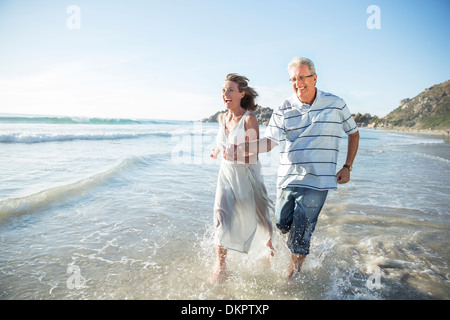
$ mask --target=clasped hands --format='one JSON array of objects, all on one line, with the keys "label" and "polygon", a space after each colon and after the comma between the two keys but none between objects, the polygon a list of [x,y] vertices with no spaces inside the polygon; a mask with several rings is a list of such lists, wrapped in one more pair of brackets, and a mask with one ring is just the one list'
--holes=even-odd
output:
[{"label": "clasped hands", "polygon": [[[231,144],[224,150],[222,154],[223,158],[229,161],[242,161],[244,162],[248,156],[245,152],[245,143],[241,143],[239,144]],[[220,151],[217,147],[216,149],[212,151],[210,157],[216,159]]]}]

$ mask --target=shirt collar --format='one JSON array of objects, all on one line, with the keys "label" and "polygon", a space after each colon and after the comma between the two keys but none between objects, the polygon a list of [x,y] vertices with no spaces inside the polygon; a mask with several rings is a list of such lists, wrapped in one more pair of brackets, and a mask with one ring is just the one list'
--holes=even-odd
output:
[{"label": "shirt collar", "polygon": [[299,110],[303,112],[308,111],[311,109],[314,109],[317,104],[318,99],[322,96],[323,92],[316,88],[316,94],[315,99],[312,104],[312,105],[302,103],[299,99],[295,93],[291,95],[290,99],[292,106]]}]

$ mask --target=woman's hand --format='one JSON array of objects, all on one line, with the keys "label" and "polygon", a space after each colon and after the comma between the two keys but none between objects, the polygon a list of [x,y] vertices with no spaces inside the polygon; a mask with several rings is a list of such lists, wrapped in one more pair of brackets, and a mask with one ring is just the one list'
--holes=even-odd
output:
[{"label": "woman's hand", "polygon": [[219,148],[215,148],[215,149],[211,151],[210,157],[214,159],[217,159],[217,155],[219,154],[220,150]]}]

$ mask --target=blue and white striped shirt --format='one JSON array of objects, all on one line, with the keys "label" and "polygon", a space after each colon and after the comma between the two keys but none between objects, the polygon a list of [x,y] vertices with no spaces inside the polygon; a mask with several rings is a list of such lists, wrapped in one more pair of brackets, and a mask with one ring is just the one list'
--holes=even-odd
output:
[{"label": "blue and white striped shirt", "polygon": [[357,126],[344,100],[332,94],[317,90],[315,99],[312,106],[301,103],[295,93],[279,107],[273,113],[264,136],[278,143],[280,154],[280,161],[277,180],[277,188],[296,187],[304,187],[319,190],[337,189],[336,168],[340,141],[344,130],[347,136],[358,131]]}]

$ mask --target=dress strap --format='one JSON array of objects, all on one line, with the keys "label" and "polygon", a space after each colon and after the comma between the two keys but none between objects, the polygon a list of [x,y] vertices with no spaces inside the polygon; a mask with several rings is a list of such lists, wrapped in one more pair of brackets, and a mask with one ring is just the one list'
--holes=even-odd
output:
[{"label": "dress strap", "polygon": [[243,124],[245,121],[246,116],[251,112],[248,110],[247,110],[240,120],[237,126],[235,127],[242,126],[243,126]]}]

